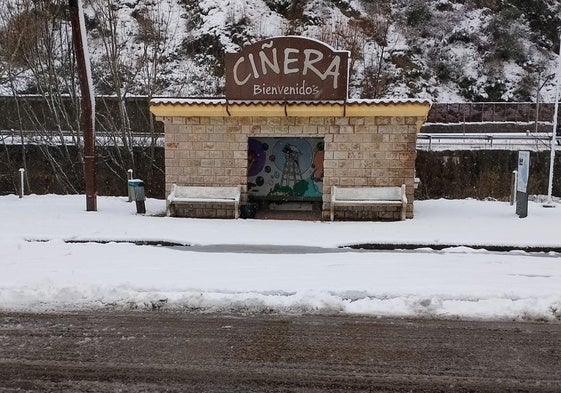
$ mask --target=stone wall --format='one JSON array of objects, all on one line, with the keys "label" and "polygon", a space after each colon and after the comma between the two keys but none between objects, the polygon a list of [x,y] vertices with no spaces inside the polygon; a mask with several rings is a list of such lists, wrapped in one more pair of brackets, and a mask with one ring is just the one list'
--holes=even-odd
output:
[{"label": "stone wall", "polygon": [[[417,117],[252,117],[233,117],[163,117],[158,119],[165,123],[166,134],[165,155],[166,179],[166,196],[170,191],[172,183],[193,185],[224,186],[243,185],[242,201],[247,201],[247,159],[248,137],[254,136],[271,137],[322,137],[325,144],[323,207],[323,218],[328,219],[329,215],[331,186],[399,186],[406,183],[408,200],[407,217],[413,218],[413,208],[417,126],[423,120]],[[345,214],[336,214],[339,219],[359,220],[378,219],[395,219],[400,216],[394,209],[358,208],[345,210]],[[208,216],[216,216],[216,212],[208,212]]]}]

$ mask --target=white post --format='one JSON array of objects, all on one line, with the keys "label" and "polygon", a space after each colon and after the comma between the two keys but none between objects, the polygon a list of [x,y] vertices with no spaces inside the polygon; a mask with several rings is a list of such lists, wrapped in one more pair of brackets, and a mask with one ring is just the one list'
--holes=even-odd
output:
[{"label": "white post", "polygon": [[24,194],[24,178],[25,170],[24,168],[20,168],[19,170],[20,174],[20,188],[19,197],[20,199],[23,198]]},{"label": "white post", "polygon": [[517,201],[517,189],[518,175],[518,171],[514,170],[512,173],[511,187],[510,204],[511,206],[515,204]]},{"label": "white post", "polygon": [[558,58],[557,72],[556,83],[556,90],[554,110],[553,127],[551,140],[550,153],[550,163],[549,174],[548,191],[547,202],[542,206],[547,207],[555,207],[552,200],[553,180],[554,165],[555,157],[555,153],[556,135],[558,123],[558,113],[560,88],[561,70],[561,34],[560,36],[560,50]]},{"label": "white post", "polygon": [[133,199],[132,190],[131,186],[128,185],[128,181],[133,179],[133,169],[128,169],[127,174],[127,180],[128,198],[128,202],[132,202]]},{"label": "white post", "polygon": [[540,83],[541,73],[542,72],[538,71],[538,81],[537,85],[536,102],[536,106],[535,125],[535,132],[537,135],[538,131],[539,111],[540,89]]}]

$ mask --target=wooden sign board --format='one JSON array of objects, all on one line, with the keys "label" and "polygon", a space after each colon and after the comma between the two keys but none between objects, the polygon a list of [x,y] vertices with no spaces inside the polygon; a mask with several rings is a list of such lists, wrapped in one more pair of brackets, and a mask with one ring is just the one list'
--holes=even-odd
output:
[{"label": "wooden sign board", "polygon": [[350,52],[346,51],[336,51],[331,47],[319,41],[307,38],[295,36],[283,36],[264,40],[245,47],[238,53],[225,55],[226,77],[226,99],[231,100],[274,101],[309,101],[346,100],[348,85],[348,68]]}]

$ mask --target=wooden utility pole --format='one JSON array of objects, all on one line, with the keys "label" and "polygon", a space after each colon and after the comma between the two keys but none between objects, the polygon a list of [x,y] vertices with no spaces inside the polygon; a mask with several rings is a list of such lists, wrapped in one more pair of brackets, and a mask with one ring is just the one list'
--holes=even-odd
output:
[{"label": "wooden utility pole", "polygon": [[81,0],[69,0],[69,10],[72,32],[72,39],[76,55],[78,72],[81,94],[81,125],[84,137],[84,159],[85,167],[84,171],[86,191],[86,211],[97,211],[97,190],[95,160],[95,101],[93,95],[93,91],[89,57],[87,47],[86,32],[83,13],[82,9]]}]

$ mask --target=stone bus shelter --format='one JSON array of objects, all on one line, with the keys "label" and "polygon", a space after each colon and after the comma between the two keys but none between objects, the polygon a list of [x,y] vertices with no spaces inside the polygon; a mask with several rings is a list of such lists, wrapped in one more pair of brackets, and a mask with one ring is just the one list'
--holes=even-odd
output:
[{"label": "stone bus shelter", "polygon": [[[220,187],[240,187],[242,207],[256,207],[261,210],[309,211],[317,213],[316,219],[330,218],[332,186],[361,188],[370,187],[406,186],[407,199],[406,216],[412,219],[417,134],[426,119],[431,103],[423,100],[351,100],[347,99],[349,52],[337,50],[317,40],[296,36],[271,37],[244,47],[240,52],[225,54],[225,99],[155,99],[151,101],[151,111],[165,126],[166,194],[170,194],[174,184],[188,192],[198,186],[215,187],[196,191],[217,195]],[[357,220],[395,219],[402,217],[402,206],[338,206],[334,212],[337,219]],[[212,203],[201,203],[199,196],[195,204],[183,197],[181,210],[173,207],[173,214],[191,217],[236,217],[214,197]]]},{"label": "stone bus shelter", "polygon": [[[165,126],[166,194],[170,192],[172,184],[203,186],[242,186],[241,203],[254,202],[264,209],[281,207],[318,210],[322,219],[329,219],[331,186],[371,187],[376,186],[400,186],[405,183],[408,202],[407,217],[413,218],[416,148],[417,134],[428,114],[431,102],[420,100],[354,100],[322,102],[288,102],[230,101],[223,99],[154,99],[151,103],[151,111]],[[336,212],[337,219],[352,220],[389,220],[398,218],[400,210],[394,207],[372,206],[339,207]],[[221,206],[209,206],[187,208],[179,215],[191,217],[230,217]]]}]

